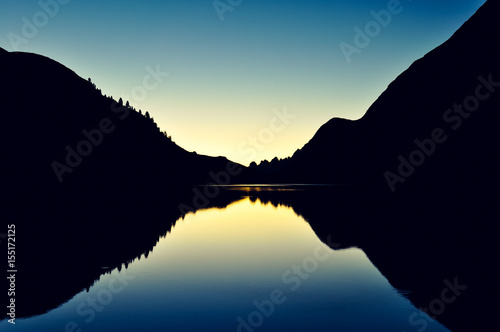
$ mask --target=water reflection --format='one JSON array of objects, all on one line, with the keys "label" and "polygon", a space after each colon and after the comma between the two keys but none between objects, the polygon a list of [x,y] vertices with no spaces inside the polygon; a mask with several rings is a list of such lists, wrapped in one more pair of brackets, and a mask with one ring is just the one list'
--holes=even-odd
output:
[{"label": "water reflection", "polygon": [[[103,276],[89,291],[77,294],[72,300],[44,315],[16,321],[15,331],[109,331],[359,331],[417,331],[416,327],[410,325],[409,317],[418,310],[391,286],[360,249],[332,250],[319,240],[307,222],[290,208],[282,205],[274,205],[247,197],[223,209],[215,208],[188,214],[174,225],[169,233],[160,240],[149,257],[136,260],[126,268]],[[443,327],[429,319],[426,331],[447,331]],[[8,331],[12,327],[2,322],[0,327]]]},{"label": "water reflection", "polygon": [[221,185],[223,186],[213,185],[216,187],[220,187],[225,190],[247,192],[279,192],[294,191],[303,190],[307,185],[278,184],[243,184],[241,185]]}]

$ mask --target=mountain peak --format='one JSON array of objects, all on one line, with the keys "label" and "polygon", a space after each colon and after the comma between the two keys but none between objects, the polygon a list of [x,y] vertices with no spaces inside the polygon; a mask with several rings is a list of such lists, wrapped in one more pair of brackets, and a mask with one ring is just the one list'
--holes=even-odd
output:
[{"label": "mountain peak", "polygon": [[[488,94],[489,98],[476,105],[482,109],[473,116],[466,112],[450,121],[454,106],[473,101],[474,94],[479,85],[488,80],[495,84],[500,78],[499,50],[500,28],[497,18],[500,8],[500,3],[489,0],[447,41],[415,62],[392,82],[361,119],[356,121],[332,119],[320,128],[313,138],[289,161],[287,167],[278,175],[296,182],[315,183],[319,181],[331,183],[375,183],[385,187],[383,173],[398,167],[398,156],[405,154],[410,155],[416,149],[415,140],[427,139],[436,128],[446,130],[448,135],[456,139],[440,149],[439,160],[426,163],[427,168],[435,161],[435,169],[453,169],[457,179],[463,174],[458,172],[458,164],[466,175],[468,166],[472,169],[471,161],[485,165],[492,164],[487,159],[494,149],[492,136],[497,133],[492,124],[498,123],[498,116],[494,106],[498,101],[498,94]],[[429,182],[446,177],[452,182],[451,172],[443,174],[436,171],[431,179],[430,175],[424,180]],[[472,117],[463,128],[455,133],[457,129],[468,117]],[[486,132],[492,137],[487,140],[480,139]],[[468,148],[469,156],[460,159]],[[484,153],[479,153],[480,148]]]}]

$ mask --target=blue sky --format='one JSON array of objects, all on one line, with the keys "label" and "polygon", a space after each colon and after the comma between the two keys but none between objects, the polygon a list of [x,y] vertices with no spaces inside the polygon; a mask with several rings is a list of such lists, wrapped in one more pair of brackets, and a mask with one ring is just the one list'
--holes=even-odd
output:
[{"label": "blue sky", "polygon": [[[168,132],[177,143],[188,150],[215,156],[222,155],[241,163],[288,156],[307,142],[321,125],[333,117],[358,119],[393,80],[413,62],[449,38],[485,1],[481,0],[434,1],[430,0],[354,0],[348,1],[220,0],[215,8],[213,0],[145,0],[141,1],[53,0],[2,0],[0,7],[0,46],[10,51],[17,50],[42,54],[61,62],[85,78],[90,77],[105,94],[130,100],[132,105],[150,113],[162,129]],[[148,72],[148,68],[169,74],[155,88],[142,95],[132,93],[139,91]],[[355,47],[356,26],[365,33],[368,24],[369,44],[365,39],[347,59],[340,46],[348,44]],[[373,13],[390,13],[390,21],[375,24]],[[290,116],[283,118],[284,109]]]}]

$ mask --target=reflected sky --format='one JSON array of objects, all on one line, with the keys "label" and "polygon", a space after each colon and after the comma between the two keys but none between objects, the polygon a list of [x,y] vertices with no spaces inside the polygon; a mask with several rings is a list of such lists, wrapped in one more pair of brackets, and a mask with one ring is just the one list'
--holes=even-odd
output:
[{"label": "reflected sky", "polygon": [[428,323],[426,331],[448,331],[437,323],[429,320],[398,293],[371,263],[362,250],[355,248],[334,251],[320,241],[307,222],[285,206],[274,206],[245,198],[223,209],[211,209],[188,214],[183,220],[179,220],[166,237],[162,238],[149,256],[134,261],[127,268],[104,275],[88,292],[84,291],[62,306],[42,316],[18,320],[14,328],[5,322],[0,323],[1,331],[246,331],[417,331],[422,325],[410,325],[409,318],[412,314],[419,314],[420,320]]}]

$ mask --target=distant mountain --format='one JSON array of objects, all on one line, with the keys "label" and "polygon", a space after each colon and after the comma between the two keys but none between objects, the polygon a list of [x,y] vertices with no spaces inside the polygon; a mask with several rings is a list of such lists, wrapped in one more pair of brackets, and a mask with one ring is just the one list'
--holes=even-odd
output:
[{"label": "distant mountain", "polygon": [[[334,118],[320,128],[313,138],[289,160],[279,161],[263,166],[261,170],[278,169],[269,177],[272,182],[317,183],[370,183],[385,188],[388,192],[402,190],[410,185],[450,185],[467,182],[488,182],[490,174],[496,174],[498,159],[500,88],[500,25],[498,20],[500,5],[494,1],[487,1],[449,40],[414,63],[393,82],[368,110],[363,118],[356,121]],[[429,139],[446,142],[431,144]]]}]

